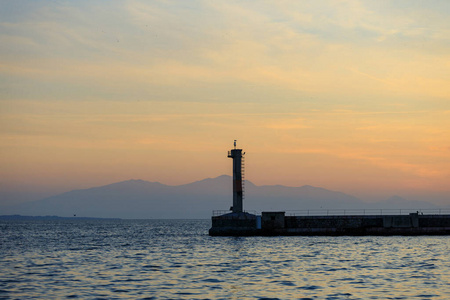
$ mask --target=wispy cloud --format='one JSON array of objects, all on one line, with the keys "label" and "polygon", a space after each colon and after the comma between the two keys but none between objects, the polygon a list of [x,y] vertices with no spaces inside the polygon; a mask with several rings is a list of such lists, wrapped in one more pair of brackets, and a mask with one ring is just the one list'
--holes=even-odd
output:
[{"label": "wispy cloud", "polygon": [[[444,189],[444,179],[449,177],[449,164],[450,30],[448,1],[302,1],[267,2],[263,1],[110,1],[106,3],[94,1],[7,1],[0,12],[0,145],[5,171],[2,178],[24,177],[44,161],[59,174],[70,177],[67,166],[87,166],[131,173],[135,170],[157,170],[166,165],[177,171],[173,181],[189,176],[187,160],[208,157],[228,146],[227,142],[237,138],[266,169],[281,168],[286,179],[309,178],[313,183],[353,181],[366,182],[367,186],[409,183]],[[255,179],[267,182],[279,178],[261,170],[254,173]],[[114,167],[107,161],[122,156],[120,167]],[[203,170],[220,168],[212,158]],[[331,177],[347,167],[356,173],[342,171],[346,176]],[[57,163],[45,157],[46,153],[54,153]],[[135,167],[146,161],[146,168]],[[157,177],[157,171],[152,171],[150,177]]]}]

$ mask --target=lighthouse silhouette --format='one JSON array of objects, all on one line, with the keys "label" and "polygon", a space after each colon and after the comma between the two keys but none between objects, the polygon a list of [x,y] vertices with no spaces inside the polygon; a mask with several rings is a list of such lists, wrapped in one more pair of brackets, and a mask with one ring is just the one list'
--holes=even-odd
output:
[{"label": "lighthouse silhouette", "polygon": [[233,206],[230,208],[231,212],[224,212],[223,210],[217,211],[213,211],[212,222],[212,226],[209,231],[210,236],[225,236],[229,235],[233,236],[250,235],[254,235],[257,231],[261,229],[261,217],[251,213],[243,211],[244,187],[245,180],[244,177],[244,158],[245,152],[236,148],[236,140],[234,140],[234,149],[228,151],[228,157],[233,159]]},{"label": "lighthouse silhouette", "polygon": [[228,151],[228,157],[233,159],[233,205],[230,209],[234,213],[239,213],[243,212],[243,198],[244,194],[243,187],[243,155],[246,154],[242,152],[242,149],[236,149],[236,140],[234,140],[234,149]]}]

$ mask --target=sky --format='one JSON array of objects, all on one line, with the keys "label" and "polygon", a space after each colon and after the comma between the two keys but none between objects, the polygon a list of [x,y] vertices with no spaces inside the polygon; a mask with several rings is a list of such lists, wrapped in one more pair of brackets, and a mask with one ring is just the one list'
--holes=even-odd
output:
[{"label": "sky", "polygon": [[245,178],[258,185],[316,186],[347,193],[368,201],[384,200],[395,194],[413,200],[426,200],[439,205],[450,205],[450,1],[352,1],[146,1],[54,0],[50,1],[0,0],[0,206],[34,200],[71,190],[92,187],[130,179],[139,179],[177,185],[231,173],[231,160],[226,157],[235,140],[245,152]]}]

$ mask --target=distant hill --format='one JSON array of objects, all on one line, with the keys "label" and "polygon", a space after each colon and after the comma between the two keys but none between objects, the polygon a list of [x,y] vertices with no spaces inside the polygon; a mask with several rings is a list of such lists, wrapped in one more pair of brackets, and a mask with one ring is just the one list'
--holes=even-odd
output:
[{"label": "distant hill", "polygon": [[[2,210],[2,214],[17,214],[34,216],[38,215],[45,216],[51,215],[69,217],[76,215],[80,217],[111,218],[133,218],[140,219],[155,218],[159,219],[170,218],[209,218],[213,210],[228,210],[232,203],[232,180],[230,176],[223,175],[216,178],[210,178],[184,185],[172,186],[159,183],[140,180],[130,180],[94,188],[72,191],[40,200],[7,207]],[[399,208],[436,208],[433,204],[425,202],[412,202],[399,197],[392,198],[382,203],[383,207],[377,207],[381,204],[368,204],[355,197],[343,193],[306,185],[299,187],[288,187],[279,185],[267,186],[257,186],[246,180],[245,191],[244,209],[257,211],[274,210],[341,209],[380,208],[403,205]]]},{"label": "distant hill", "polygon": [[103,218],[83,217],[78,217],[74,216],[70,217],[50,216],[33,216],[13,215],[0,215],[0,220],[20,220],[18,221],[27,220],[78,220],[120,220],[120,218]]},{"label": "distant hill", "polygon": [[405,208],[422,209],[435,209],[440,207],[425,201],[414,201],[408,200],[399,196],[393,196],[386,200],[370,204],[371,208],[382,209],[390,208],[391,209],[401,209]]}]

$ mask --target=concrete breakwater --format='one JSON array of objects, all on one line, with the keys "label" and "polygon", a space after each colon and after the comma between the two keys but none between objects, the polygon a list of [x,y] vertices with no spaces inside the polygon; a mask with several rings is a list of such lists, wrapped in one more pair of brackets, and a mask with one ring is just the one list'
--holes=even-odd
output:
[{"label": "concrete breakwater", "polygon": [[284,212],[262,212],[262,216],[241,212],[239,213],[231,213],[212,217],[212,226],[208,233],[213,236],[253,236],[296,235],[300,236],[319,235],[333,236],[350,235],[450,235],[450,215],[425,215],[418,213],[411,213],[408,215],[372,215],[328,216],[286,216]]},{"label": "concrete breakwater", "polygon": [[365,215],[364,209],[364,215],[298,216],[286,216],[284,211],[264,212],[260,215],[253,214],[243,211],[244,187],[244,153],[242,149],[237,149],[235,140],[233,149],[228,152],[228,157],[233,159],[233,204],[230,208],[230,212],[222,212],[212,217],[212,226],[208,233],[212,236],[241,236],[264,235],[450,235],[450,214],[430,214],[424,215],[418,211],[407,215]]}]

